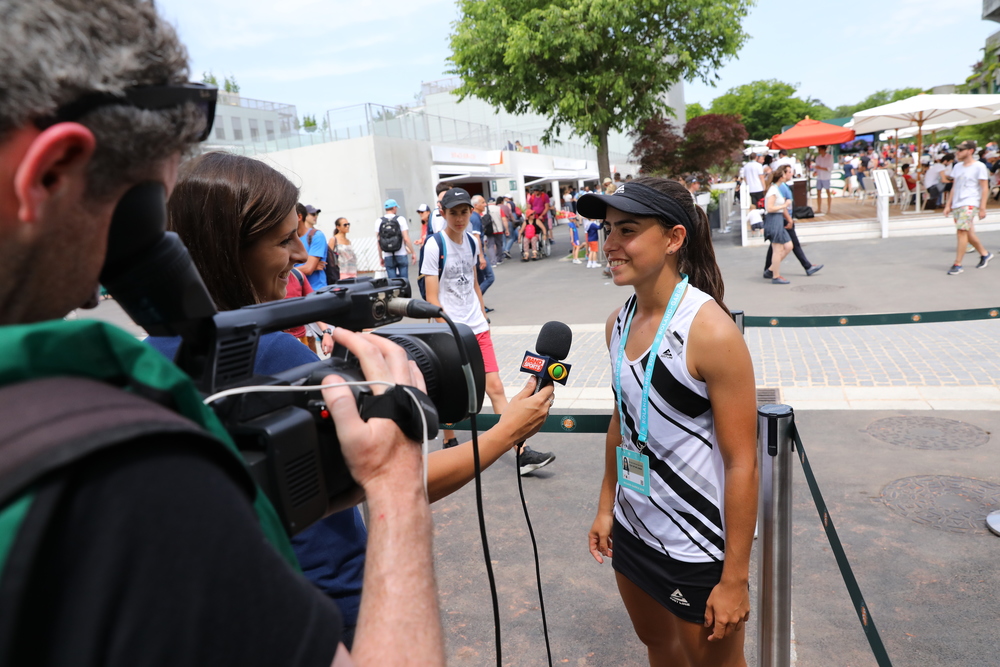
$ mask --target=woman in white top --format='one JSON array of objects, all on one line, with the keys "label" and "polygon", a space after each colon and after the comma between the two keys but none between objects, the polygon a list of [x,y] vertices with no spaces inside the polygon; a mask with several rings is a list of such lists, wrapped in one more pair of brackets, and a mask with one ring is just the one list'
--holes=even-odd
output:
[{"label": "woman in white top", "polygon": [[350,230],[351,223],[345,217],[340,217],[335,222],[336,227],[335,234],[328,244],[332,254],[339,268],[341,279],[356,278],[358,274],[356,256],[351,242],[347,236]]},{"label": "woman in white top", "polygon": [[614,390],[618,406],[607,434],[604,477],[597,514],[589,534],[590,552],[599,563],[611,556],[618,586],[637,635],[646,646],[650,665],[743,666],[744,623],[749,615],[748,571],[757,505],[756,407],[753,368],[747,346],[722,301],[724,285],[715,258],[707,216],[681,184],[661,178],[641,177],[621,185],[613,195],[583,195],[578,202],[579,214],[611,225],[604,248],[615,285],[631,285],[636,293],[607,320],[606,336],[615,372]]},{"label": "woman in white top", "polygon": [[764,237],[772,243],[772,263],[770,267],[772,284],[789,284],[789,281],[780,275],[780,266],[782,259],[788,255],[793,249],[793,244],[786,228],[785,210],[790,209],[792,202],[783,196],[778,186],[792,178],[792,170],[786,165],[782,165],[772,172],[766,180]]}]

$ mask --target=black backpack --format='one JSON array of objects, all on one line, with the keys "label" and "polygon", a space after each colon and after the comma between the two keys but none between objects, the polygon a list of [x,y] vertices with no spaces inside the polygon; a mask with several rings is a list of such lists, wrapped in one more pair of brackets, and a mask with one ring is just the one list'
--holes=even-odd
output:
[{"label": "black backpack", "polygon": [[496,233],[496,227],[488,206],[481,216],[482,228],[483,235],[492,235]]},{"label": "black backpack", "polygon": [[378,240],[380,249],[384,252],[393,253],[397,252],[402,246],[402,233],[401,228],[398,222],[398,216],[395,215],[390,218],[383,216],[380,223],[378,233]]},{"label": "black backpack", "polygon": [[[328,242],[326,248],[326,253],[323,259],[325,266],[324,270],[327,280],[327,285],[335,284],[340,278],[340,271],[335,257],[331,251]],[[310,245],[317,229],[313,228],[307,234],[307,244]]]}]

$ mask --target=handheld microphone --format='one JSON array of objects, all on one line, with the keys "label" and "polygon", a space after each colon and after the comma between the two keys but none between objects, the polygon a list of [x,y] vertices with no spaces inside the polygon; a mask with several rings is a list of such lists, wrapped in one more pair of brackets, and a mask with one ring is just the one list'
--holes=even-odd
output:
[{"label": "handheld microphone", "polygon": [[535,376],[538,380],[535,389],[535,394],[544,387],[556,382],[565,385],[569,375],[571,365],[563,362],[569,353],[572,342],[572,331],[568,325],[557,321],[550,321],[541,328],[536,343],[536,352],[525,352],[521,366],[521,371]]}]

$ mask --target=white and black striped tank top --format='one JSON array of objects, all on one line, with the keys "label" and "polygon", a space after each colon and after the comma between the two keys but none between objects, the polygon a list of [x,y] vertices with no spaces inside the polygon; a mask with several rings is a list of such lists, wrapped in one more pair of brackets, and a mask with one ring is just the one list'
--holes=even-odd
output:
[{"label": "white and black striped tank top", "polygon": [[[688,562],[723,561],[725,546],[724,495],[724,469],[716,438],[713,415],[706,384],[692,377],[687,368],[686,346],[692,321],[702,306],[713,298],[693,286],[689,286],[653,359],[654,366],[649,393],[648,440],[644,452],[649,458],[651,496],[617,487],[614,517],[648,546],[677,560]],[[621,372],[622,411],[621,418],[626,436],[622,446],[637,452],[643,380],[650,353],[648,348],[637,360],[631,361],[624,355]],[[615,363],[627,314],[636,307],[634,294],[626,303],[616,321],[610,343],[611,362]]]}]

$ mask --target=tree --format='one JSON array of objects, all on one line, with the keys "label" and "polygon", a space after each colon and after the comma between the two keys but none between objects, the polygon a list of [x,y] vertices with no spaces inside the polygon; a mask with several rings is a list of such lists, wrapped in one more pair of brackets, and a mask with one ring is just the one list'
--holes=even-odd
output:
[{"label": "tree", "polygon": [[308,132],[315,132],[317,129],[317,123],[315,115],[303,115],[302,123],[302,127]]},{"label": "tree", "polygon": [[203,75],[202,83],[218,87],[218,79],[213,73],[209,71],[210,72],[204,72]]},{"label": "tree", "polygon": [[820,102],[810,98],[804,100],[795,96],[796,88],[790,84],[772,79],[756,81],[732,88],[723,95],[713,100],[709,111],[716,114],[739,115],[750,138],[761,140],[770,139],[774,134],[779,134],[784,126],[792,125],[802,120],[807,116],[818,119],[829,118],[831,111]]},{"label": "tree", "polygon": [[653,175],[674,175],[682,172],[683,137],[677,133],[673,122],[661,114],[643,122],[637,132],[632,133],[634,140],[632,155],[638,160],[643,173]]},{"label": "tree", "polygon": [[734,161],[738,161],[743,142],[748,136],[738,116],[707,114],[688,121],[684,127],[684,137],[677,133],[672,122],[660,115],[643,123],[638,132],[633,133],[635,140],[632,155],[638,159],[644,173],[674,176],[685,173],[706,173],[711,170],[729,171]]},{"label": "tree", "polygon": [[686,121],[690,121],[694,118],[707,114],[708,112],[700,103],[694,102],[686,105]]},{"label": "tree", "polygon": [[670,86],[683,79],[699,79],[710,84],[718,79],[717,70],[740,49],[748,37],[741,25],[753,0],[546,0],[459,0],[460,15],[451,38],[453,72],[463,80],[455,92],[462,98],[472,95],[516,114],[531,111],[549,117],[551,124],[542,137],[545,144],[553,140],[562,124],[597,147],[599,172],[602,178],[609,175],[608,132],[635,127],[658,114],[672,113],[662,101]]},{"label": "tree", "polygon": [[926,92],[922,89],[910,87],[912,88],[890,89],[886,89],[878,91],[870,95],[860,102],[853,105],[844,105],[836,107],[833,111],[833,117],[838,118],[851,116],[855,113],[868,109],[911,97]]},{"label": "tree", "polygon": [[692,119],[686,123],[684,130],[684,171],[705,173],[714,168],[728,169],[733,162],[738,162],[743,143],[748,137],[748,133],[738,116],[714,114],[707,114]]},{"label": "tree", "polygon": [[236,81],[235,76],[226,76],[224,80],[224,88],[225,92],[234,94],[238,94],[240,91],[240,87]]}]

